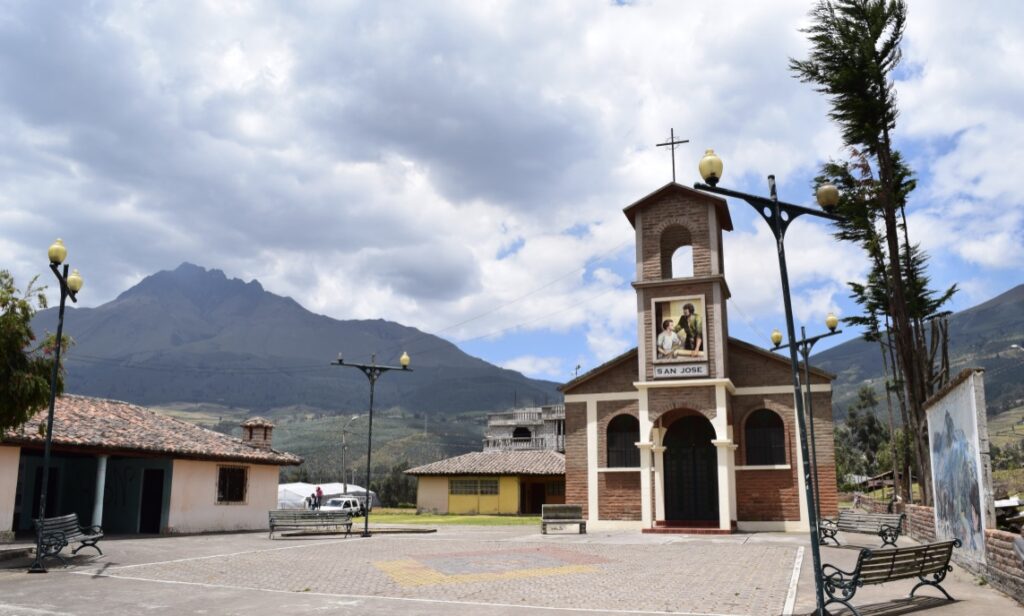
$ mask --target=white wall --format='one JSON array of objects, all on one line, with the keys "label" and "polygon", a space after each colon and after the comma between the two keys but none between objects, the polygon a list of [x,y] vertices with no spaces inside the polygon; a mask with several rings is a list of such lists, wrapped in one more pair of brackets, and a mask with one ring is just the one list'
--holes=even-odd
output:
[{"label": "white wall", "polygon": [[12,526],[20,456],[20,447],[2,446],[0,450],[0,541],[12,530]]},{"label": "white wall", "polygon": [[421,511],[437,513],[443,514],[448,513],[448,477],[426,476],[421,476],[417,478],[417,509]]},{"label": "white wall", "polygon": [[[277,493],[279,473],[277,466],[182,460],[174,460],[168,522],[168,533],[186,533],[216,531],[256,530],[268,528],[268,511],[277,508]],[[217,504],[218,466],[246,467],[248,472],[246,499],[243,504]]]}]

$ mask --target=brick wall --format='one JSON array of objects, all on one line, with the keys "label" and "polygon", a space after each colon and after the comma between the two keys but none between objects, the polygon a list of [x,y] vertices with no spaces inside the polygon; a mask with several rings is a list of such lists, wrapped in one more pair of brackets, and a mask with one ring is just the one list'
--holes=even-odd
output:
[{"label": "brick wall", "polygon": [[[1024,595],[1024,563],[1014,550],[1013,543],[1020,536],[1003,530],[985,529],[986,563],[981,566],[969,561],[958,559],[954,549],[954,560],[969,571],[984,578],[994,587],[1006,593],[1020,602]],[[934,511],[932,507],[910,504],[906,505],[900,504],[897,508],[907,514],[910,536],[917,541],[924,543],[935,541]],[[870,512],[886,512],[889,503],[861,496],[859,502],[861,507]]]},{"label": "brick wall", "polygon": [[679,191],[663,193],[660,199],[653,201],[644,207],[641,223],[641,237],[642,254],[641,281],[662,280],[661,257],[662,234],[667,230],[677,227],[685,228],[692,242],[693,252],[693,276],[703,276],[712,274],[712,256],[709,231],[709,208],[707,200]]},{"label": "brick wall", "polygon": [[638,381],[638,368],[636,350],[619,357],[614,364],[604,367],[602,371],[593,378],[584,381],[574,386],[563,389],[564,395],[573,395],[597,393],[636,392],[633,382]]},{"label": "brick wall", "polygon": [[[597,459],[599,469],[608,467],[607,456],[607,431],[608,425],[613,418],[621,414],[630,415],[639,418],[638,401],[598,401],[597,406],[597,443],[598,452]],[[649,435],[642,437],[638,434],[635,442],[648,441]],[[637,484],[637,492],[634,499],[639,503],[639,484]],[[603,495],[599,491],[599,500]]]},{"label": "brick wall", "polygon": [[[746,417],[755,410],[764,408],[774,411],[782,417],[786,433],[788,470],[758,471],[737,471],[737,491],[739,515],[741,520],[778,519],[799,520],[799,501],[787,497],[791,494],[799,496],[799,474],[803,472],[798,463],[798,426],[795,415],[793,394],[787,394],[730,396],[731,423],[734,427],[734,441],[737,445],[736,462],[737,466],[746,464],[744,424]],[[823,516],[835,516],[838,511],[838,497],[835,463],[831,392],[815,392],[811,398],[814,421],[814,452],[816,456],[820,506]],[[788,360],[738,341],[730,340],[731,378],[737,387],[792,386],[792,375]],[[766,518],[749,518],[744,516],[743,499],[748,498],[747,489],[762,494],[770,486],[787,491],[778,499],[763,499],[759,505],[747,507],[750,514],[774,516]],[[828,384],[828,378],[812,373],[812,383]],[[770,511],[770,502],[782,507],[783,511]]]},{"label": "brick wall", "polygon": [[1011,596],[1016,598],[1018,602],[1024,602],[1024,564],[1021,559],[1016,553],[1013,546],[1015,539],[1019,536],[1006,531],[996,530],[986,530],[986,556],[988,567],[989,580],[993,585]]},{"label": "brick wall", "polygon": [[604,520],[641,520],[640,471],[634,472],[607,472],[599,473],[598,479],[599,493],[599,519]]},{"label": "brick wall", "polygon": [[586,415],[586,403],[566,403],[565,422],[565,450],[566,480],[565,499],[566,504],[582,505],[584,518],[588,515],[587,474]]},{"label": "brick wall", "polygon": [[717,416],[717,409],[715,388],[711,386],[701,386],[703,387],[669,388],[650,389],[648,395],[648,408],[650,421],[655,422],[666,413],[678,409],[690,409],[701,413],[711,421]]}]

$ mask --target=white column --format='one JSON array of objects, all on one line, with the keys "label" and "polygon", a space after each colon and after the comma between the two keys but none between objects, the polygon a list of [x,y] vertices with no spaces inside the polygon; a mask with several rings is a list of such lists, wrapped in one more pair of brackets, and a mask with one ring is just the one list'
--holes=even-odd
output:
[{"label": "white column", "polygon": [[587,400],[587,423],[586,427],[587,443],[587,466],[588,498],[588,518],[589,522],[595,522],[599,519],[598,512],[599,501],[598,488],[598,445],[597,422],[597,400]]},{"label": "white column", "polygon": [[92,525],[97,526],[102,526],[103,510],[103,506],[105,487],[106,470],[108,455],[99,455],[97,459],[97,465],[95,487],[95,497],[92,518]]},{"label": "white column", "polygon": [[717,467],[720,525],[721,530],[731,530],[731,522],[735,517],[733,493],[735,489],[734,482],[734,451],[736,447],[730,438],[730,431],[728,423],[726,389],[724,384],[717,384],[716,389],[716,415],[712,423],[716,433],[717,439],[711,442],[717,447]]},{"label": "white column", "polygon": [[[732,453],[729,458],[729,474],[732,480],[730,484],[730,489],[729,494],[731,510],[734,516],[734,519],[738,520],[737,495],[737,485],[735,467],[735,452],[739,445],[732,444]],[[733,430],[731,426],[729,428],[729,436],[730,440],[733,440]]]},{"label": "white column", "polygon": [[651,453],[653,445],[651,439],[655,438],[653,426],[649,416],[648,403],[648,393],[645,388],[641,393],[638,408],[638,414],[641,442],[635,443],[640,450],[641,512],[642,523],[644,527],[649,528],[653,527],[654,515],[651,504],[652,464]]},{"label": "white column", "polygon": [[641,514],[643,526],[648,529],[653,526],[653,513],[651,505],[651,492],[652,474],[651,457],[652,443],[648,442],[639,442],[635,444],[640,450],[640,460],[641,470],[640,475],[641,487]]},{"label": "white column", "polygon": [[711,441],[717,447],[717,467],[719,502],[720,530],[731,530],[731,522],[735,517],[733,510],[731,495],[734,489],[733,482],[733,464],[735,445],[728,439]]},{"label": "white column", "polygon": [[665,520],[665,496],[664,473],[664,453],[666,449],[663,445],[663,438],[668,429],[659,427],[652,430],[654,478],[655,510],[655,520]]},{"label": "white column", "polygon": [[652,450],[654,457],[655,510],[656,520],[665,521],[665,508],[664,467],[664,453],[666,449],[664,446],[654,446]]}]

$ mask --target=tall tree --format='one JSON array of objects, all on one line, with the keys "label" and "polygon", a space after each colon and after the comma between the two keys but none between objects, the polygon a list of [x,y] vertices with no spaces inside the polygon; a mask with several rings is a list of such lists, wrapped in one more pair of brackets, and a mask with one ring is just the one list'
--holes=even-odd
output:
[{"label": "tall tree", "polygon": [[893,144],[892,137],[898,113],[895,88],[890,76],[901,59],[900,45],[906,23],[906,4],[901,0],[820,0],[811,12],[812,24],[804,30],[811,44],[808,60],[790,60],[790,67],[801,81],[813,84],[830,99],[830,116],[839,126],[844,142],[853,152],[850,162],[826,165],[821,176],[854,188],[840,200],[839,213],[844,220],[836,237],[860,243],[884,286],[885,314],[889,327],[887,337],[894,345],[894,370],[899,372],[925,500],[931,502],[929,448],[923,407],[935,384],[926,362],[924,324],[955,291],[955,287],[938,296],[928,291],[924,255],[914,258],[916,248],[910,244],[904,211],[908,195],[915,185],[912,174]]},{"label": "tall tree", "polygon": [[[41,344],[35,345],[36,338],[30,324],[37,307],[44,310],[46,303],[42,288],[36,288],[34,278],[23,293],[18,290],[12,275],[7,270],[0,270],[0,438],[7,429],[20,427],[34,414],[49,405],[50,380],[53,363],[52,353],[55,349],[55,337],[49,337]],[[57,389],[58,395],[63,389],[63,377],[58,373]]]}]

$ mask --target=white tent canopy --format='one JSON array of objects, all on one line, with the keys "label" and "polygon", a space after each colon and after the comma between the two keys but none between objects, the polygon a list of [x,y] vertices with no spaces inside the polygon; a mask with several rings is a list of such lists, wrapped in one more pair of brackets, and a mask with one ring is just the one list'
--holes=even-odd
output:
[{"label": "white tent canopy", "polygon": [[[297,482],[278,485],[278,509],[306,509],[306,499],[316,491],[318,485],[321,489],[325,499],[347,494],[362,496],[365,492],[364,487],[351,483],[346,484],[333,482],[317,484]],[[380,507],[380,501],[376,493],[370,492],[372,507]]]}]

